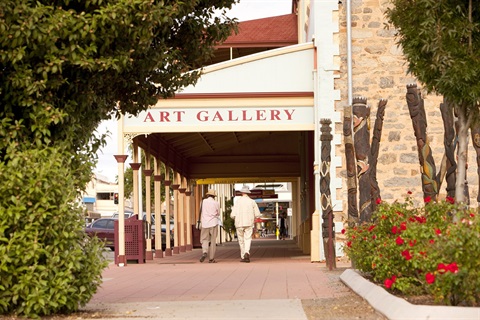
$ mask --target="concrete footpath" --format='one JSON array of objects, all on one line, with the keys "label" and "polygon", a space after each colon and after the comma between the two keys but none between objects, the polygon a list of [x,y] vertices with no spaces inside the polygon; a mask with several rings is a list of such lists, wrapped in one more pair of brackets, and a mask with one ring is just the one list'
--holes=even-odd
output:
[{"label": "concrete footpath", "polygon": [[104,318],[126,319],[137,318],[177,319],[307,319],[301,303],[302,299],[340,298],[352,292],[340,280],[340,273],[351,265],[338,263],[336,271],[329,271],[324,263],[311,263],[310,256],[302,253],[292,240],[277,240],[273,238],[254,239],[252,246],[250,263],[241,263],[237,241],[218,245],[215,259],[218,263],[200,262],[201,249],[195,249],[168,257],[156,258],[143,264],[128,263],[126,267],[119,267],[112,263],[103,273],[103,285],[82,311],[90,312],[92,317],[99,319]]}]

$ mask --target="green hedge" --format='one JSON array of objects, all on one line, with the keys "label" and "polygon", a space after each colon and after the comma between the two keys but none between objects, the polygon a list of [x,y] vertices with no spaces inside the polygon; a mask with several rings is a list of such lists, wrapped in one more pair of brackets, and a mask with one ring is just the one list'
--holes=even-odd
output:
[{"label": "green hedge", "polygon": [[96,238],[90,240],[84,233],[84,219],[81,208],[76,204],[79,194],[75,186],[80,172],[72,172],[69,155],[54,149],[47,148],[42,150],[33,149],[17,153],[14,158],[0,163],[0,241],[0,314],[9,314],[36,317],[58,313],[72,313],[89,301],[101,283],[101,272],[108,264],[102,254],[104,247]]}]

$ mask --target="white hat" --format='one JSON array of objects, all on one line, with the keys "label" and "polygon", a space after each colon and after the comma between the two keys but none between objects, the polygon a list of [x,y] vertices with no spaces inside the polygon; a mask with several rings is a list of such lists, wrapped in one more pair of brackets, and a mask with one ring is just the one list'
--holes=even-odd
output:
[{"label": "white hat", "polygon": [[248,186],[244,185],[240,191],[242,193],[249,193],[247,194],[251,193]]},{"label": "white hat", "polygon": [[216,197],[217,195],[215,190],[211,189],[209,189],[207,193],[206,194],[206,195],[210,195]]}]

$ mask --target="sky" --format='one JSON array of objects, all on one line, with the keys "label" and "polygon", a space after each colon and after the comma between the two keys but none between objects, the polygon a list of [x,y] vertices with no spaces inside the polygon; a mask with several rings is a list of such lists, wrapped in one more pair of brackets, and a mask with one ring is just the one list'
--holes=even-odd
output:
[{"label": "sky", "polygon": [[[240,21],[244,21],[256,19],[287,14],[291,13],[291,8],[292,0],[240,0],[239,4],[235,5],[229,13],[229,17],[235,17]],[[117,133],[117,124],[115,120],[101,122],[97,130],[99,134],[108,133],[107,145],[98,152],[98,162],[95,173],[105,177],[108,181],[115,182],[117,174],[118,165],[114,157],[115,154],[118,154]],[[126,162],[127,164],[131,162],[131,158],[130,155]]]}]

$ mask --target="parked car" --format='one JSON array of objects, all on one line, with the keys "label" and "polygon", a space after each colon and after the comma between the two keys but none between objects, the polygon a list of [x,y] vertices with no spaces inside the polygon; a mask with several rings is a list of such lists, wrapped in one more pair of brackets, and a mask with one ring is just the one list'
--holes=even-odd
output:
[{"label": "parked car", "polygon": [[[166,232],[167,229],[166,224],[166,214],[162,213],[161,216],[161,230],[162,232]],[[174,219],[172,218],[170,218],[170,230],[173,235],[174,225]],[[155,224],[155,215],[153,212],[151,215],[151,223],[153,227]],[[146,213],[144,213],[143,218],[143,220],[146,220]]]},{"label": "parked car", "polygon": [[[115,250],[115,244],[114,239],[115,237],[114,232],[114,228],[115,222],[119,219],[111,217],[109,218],[101,218],[94,221],[85,228],[85,232],[91,237],[95,236],[105,241],[105,246],[109,248],[113,251]],[[162,250],[165,250],[166,246],[166,236],[165,232],[162,232]],[[155,249],[155,231],[152,227],[152,249]]]},{"label": "parked car", "polygon": [[[125,211],[124,214],[124,218],[126,219],[131,218],[134,214],[133,212]],[[112,214],[112,218],[114,218],[118,219],[119,215],[118,212],[116,212]]]},{"label": "parked car", "polygon": [[[166,232],[166,214],[162,212],[161,217],[161,228],[162,232]],[[124,211],[125,220],[134,216],[134,213],[130,211]],[[155,215],[153,212],[151,215],[151,221],[150,219],[153,228],[155,228]],[[171,231],[173,235],[174,223],[174,222],[173,218],[170,218],[170,231]],[[113,213],[112,218],[114,218],[118,219],[119,216],[117,211]],[[143,215],[143,220],[146,221],[146,212],[143,212],[142,217]]]}]

